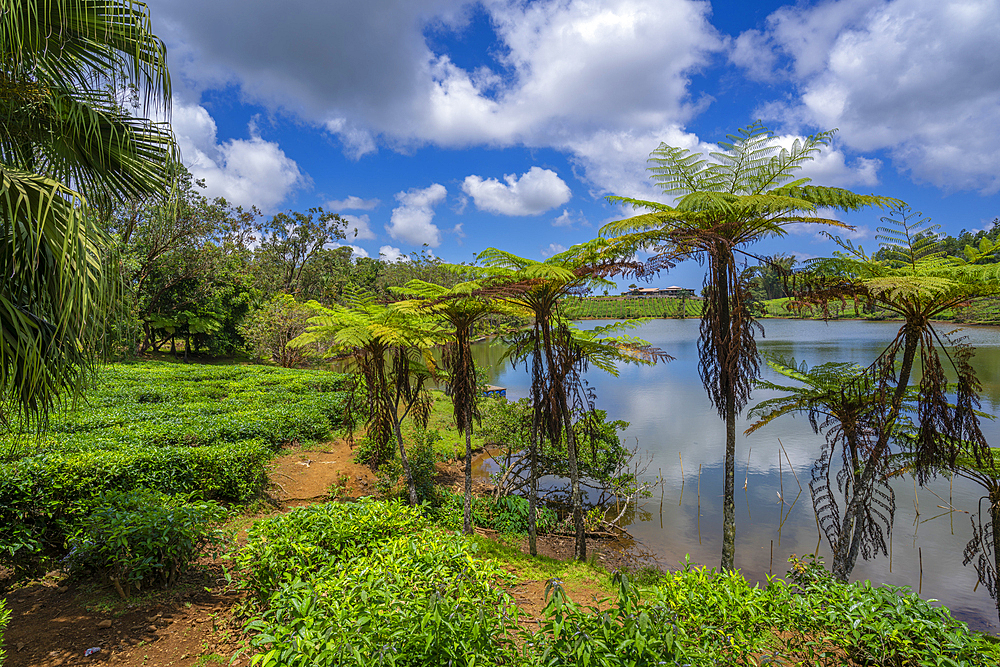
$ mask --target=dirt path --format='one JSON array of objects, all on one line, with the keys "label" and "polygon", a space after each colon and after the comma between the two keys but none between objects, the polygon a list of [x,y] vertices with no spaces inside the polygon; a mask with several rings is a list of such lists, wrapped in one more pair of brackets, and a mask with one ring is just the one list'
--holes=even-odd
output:
[{"label": "dirt path", "polygon": [[335,498],[345,499],[365,496],[374,494],[376,478],[369,467],[353,462],[351,446],[344,440],[325,443],[319,447],[285,449],[285,453],[274,460],[271,476],[275,500],[287,507],[323,502]]},{"label": "dirt path", "polygon": [[[240,629],[233,621],[231,609],[238,597],[217,584],[223,571],[217,564],[191,571],[171,593],[145,597],[126,606],[111,597],[113,593],[95,586],[70,582],[57,573],[51,573],[45,579],[8,594],[7,600],[13,614],[5,635],[7,654],[6,667],[38,667],[99,664],[136,666],[190,666],[202,659],[201,665],[212,664],[206,656],[225,657],[226,663],[240,648]],[[91,647],[101,649],[89,657],[84,656]],[[233,664],[248,664],[248,659]]]}]

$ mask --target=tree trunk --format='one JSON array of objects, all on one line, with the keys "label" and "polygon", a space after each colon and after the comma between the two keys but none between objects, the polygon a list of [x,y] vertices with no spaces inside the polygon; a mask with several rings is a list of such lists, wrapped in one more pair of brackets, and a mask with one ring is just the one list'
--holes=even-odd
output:
[{"label": "tree trunk", "polygon": [[[994,486],[989,495],[992,529],[992,548],[994,559],[994,564],[995,572],[1000,574],[1000,487]],[[995,599],[998,612],[998,618],[1000,618],[1000,584],[998,584]]]},{"label": "tree trunk", "polygon": [[846,509],[837,543],[834,547],[832,571],[835,577],[845,582],[849,579],[854,563],[852,556],[856,561],[858,544],[854,543],[861,538],[857,534],[857,522],[860,511],[870,503],[872,490],[876,474],[880,468],[879,463],[888,448],[892,429],[898,416],[909,381],[920,335],[919,327],[907,325],[905,330],[904,353],[897,384],[893,396],[888,417],[876,443],[867,459],[858,485],[851,500]]},{"label": "tree trunk", "polygon": [[529,553],[533,556],[537,556],[537,511],[538,489],[537,456],[539,425],[540,417],[538,403],[536,394],[533,409],[532,426],[529,447],[529,504],[528,523]]},{"label": "tree trunk", "polygon": [[559,398],[563,412],[566,434],[568,463],[570,468],[571,496],[575,533],[575,544],[574,557],[581,561],[586,559],[586,539],[578,461],[575,434],[572,422],[572,416],[569,410],[564,390],[560,386]]},{"label": "tree trunk", "polygon": [[409,501],[412,506],[416,506],[418,501],[415,483],[410,465],[406,454],[400,427],[399,419],[394,419],[393,423],[402,465],[407,484],[409,496]]},{"label": "tree trunk", "polygon": [[472,411],[470,406],[467,412],[467,417],[465,433],[466,448],[465,465],[465,493],[463,513],[463,532],[468,535],[472,534],[472,449],[471,445],[472,427]]},{"label": "tree trunk", "polygon": [[726,399],[726,449],[723,509],[723,543],[721,565],[721,570],[735,570],[735,550],[736,532],[735,509],[735,458],[736,420],[735,399],[731,391]]},{"label": "tree trunk", "polygon": [[717,272],[714,298],[717,298],[717,308],[719,319],[719,330],[722,336],[718,350],[720,374],[720,384],[724,392],[725,400],[726,442],[723,499],[723,539],[721,563],[720,568],[724,570],[735,570],[735,546],[736,534],[735,511],[735,473],[736,419],[734,379],[728,371],[731,366],[729,359],[734,344],[731,327],[728,266],[722,259],[725,255],[720,252],[720,258],[716,260]]}]

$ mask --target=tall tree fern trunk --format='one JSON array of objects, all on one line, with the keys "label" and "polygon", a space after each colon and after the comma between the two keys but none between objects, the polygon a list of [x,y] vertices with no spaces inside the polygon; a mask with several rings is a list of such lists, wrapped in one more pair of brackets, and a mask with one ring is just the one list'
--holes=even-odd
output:
[{"label": "tall tree fern trunk", "polygon": [[537,555],[537,516],[538,494],[538,477],[537,456],[541,423],[541,415],[540,398],[542,375],[542,364],[541,355],[538,345],[539,330],[536,322],[535,330],[534,349],[532,355],[532,420],[529,447],[529,502],[528,523],[529,553],[533,556]]},{"label": "tall tree fern trunk", "polygon": [[730,570],[735,569],[735,551],[736,531],[735,508],[735,458],[736,422],[735,399],[731,394],[727,399],[725,473],[723,507],[723,544],[721,566],[722,570]]},{"label": "tall tree fern trunk", "polygon": [[467,417],[465,433],[466,450],[465,463],[465,493],[463,513],[463,532],[468,535],[472,533],[472,517],[471,513],[472,499],[472,448],[471,444],[472,428],[472,411],[470,406],[467,413]]},{"label": "tall tree fern trunk", "polygon": [[397,441],[400,457],[408,489],[409,501],[412,506],[416,506],[418,502],[417,492],[416,491],[415,482],[405,449],[401,432],[400,423],[398,419],[393,419],[394,430]]},{"label": "tall tree fern trunk", "polygon": [[730,374],[730,369],[736,366],[730,359],[736,343],[733,338],[729,288],[730,279],[727,262],[716,260],[717,271],[715,288],[713,298],[717,299],[717,314],[721,336],[717,352],[719,356],[720,386],[724,394],[724,414],[726,426],[726,443],[723,496],[723,539],[721,565],[721,570],[731,570],[735,568],[735,542],[736,538],[735,497],[736,400],[734,383],[735,379]]},{"label": "tall tree fern trunk", "polygon": [[569,410],[564,391],[560,391],[560,399],[566,431],[567,451],[571,485],[571,497],[575,534],[575,544],[574,557],[581,561],[586,559],[586,538],[580,478],[575,433],[572,422],[572,416]]},{"label": "tall tree fern trunk", "polygon": [[538,493],[537,453],[538,435],[538,419],[534,417],[532,427],[531,438],[529,446],[529,500],[528,523],[529,553],[533,556],[537,555],[537,515]]},{"label": "tall tree fern trunk", "polygon": [[[1000,487],[994,485],[990,491],[989,496],[992,530],[992,549],[994,560],[994,571],[1000,575]],[[998,618],[1000,618],[1000,583],[998,583],[995,592],[995,601],[998,612]]]}]

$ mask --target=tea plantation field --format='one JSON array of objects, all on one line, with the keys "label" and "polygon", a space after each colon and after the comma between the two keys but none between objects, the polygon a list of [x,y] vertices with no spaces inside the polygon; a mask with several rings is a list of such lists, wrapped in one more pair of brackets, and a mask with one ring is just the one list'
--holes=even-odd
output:
[{"label": "tea plantation field", "polygon": [[7,453],[16,448],[19,455],[0,466],[0,561],[13,566],[51,548],[59,551],[76,519],[87,511],[89,501],[104,492],[148,488],[170,494],[193,494],[205,499],[244,503],[258,496],[267,482],[266,463],[283,444],[325,439],[342,423],[346,393],[342,391],[346,376],[330,372],[289,370],[260,366],[211,366],[154,363],[113,364],[101,370],[95,387],[75,409],[69,406],[51,416],[48,432],[40,439],[28,436],[3,438],[0,448]]},{"label": "tea plantation field", "polygon": [[[566,299],[561,307],[564,315],[571,319],[618,319],[700,317],[702,302],[696,299],[660,298],[649,297],[639,298],[624,298],[620,299],[593,297],[571,297]],[[684,307],[683,316],[680,310]]]}]

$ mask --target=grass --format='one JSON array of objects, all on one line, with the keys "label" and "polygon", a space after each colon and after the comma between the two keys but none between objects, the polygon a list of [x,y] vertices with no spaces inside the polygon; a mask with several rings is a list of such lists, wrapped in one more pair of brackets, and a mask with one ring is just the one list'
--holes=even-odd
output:
[{"label": "grass", "polygon": [[[465,439],[464,434],[458,431],[455,425],[452,400],[442,391],[431,390],[432,405],[427,427],[427,431],[437,431],[441,438],[434,443],[435,453],[439,460],[453,460],[465,457]],[[413,442],[418,428],[409,417],[402,424],[401,431],[406,443]],[[472,440],[472,451],[477,451],[485,445],[482,437],[476,434],[474,429]]]},{"label": "grass", "polygon": [[573,560],[563,561],[545,556],[532,556],[521,551],[516,544],[520,539],[520,535],[506,544],[502,539],[492,539],[474,534],[470,539],[477,547],[477,552],[481,557],[494,559],[500,562],[520,580],[543,580],[558,579],[564,582],[598,589],[611,595],[613,591],[608,573],[599,565],[592,561],[582,562]]}]

